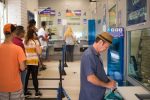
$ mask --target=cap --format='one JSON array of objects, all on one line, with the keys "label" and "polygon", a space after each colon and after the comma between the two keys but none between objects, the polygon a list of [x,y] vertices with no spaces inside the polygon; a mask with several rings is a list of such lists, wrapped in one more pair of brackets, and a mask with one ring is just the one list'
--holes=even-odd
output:
[{"label": "cap", "polygon": [[102,32],[104,33],[99,34],[97,37],[109,43],[110,44],[112,44],[113,36],[111,35],[107,32]]},{"label": "cap", "polygon": [[16,28],[15,25],[11,24],[5,24],[3,29],[4,33],[5,34],[9,34],[15,31]]}]

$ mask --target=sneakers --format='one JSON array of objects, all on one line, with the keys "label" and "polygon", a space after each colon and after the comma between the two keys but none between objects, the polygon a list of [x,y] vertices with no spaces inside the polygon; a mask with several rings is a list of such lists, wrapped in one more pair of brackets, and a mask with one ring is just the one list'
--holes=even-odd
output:
[{"label": "sneakers", "polygon": [[44,66],[43,66],[39,68],[39,72],[40,71],[48,69]]},{"label": "sneakers", "polygon": [[42,93],[39,91],[35,93],[36,98],[37,97],[42,96]]},{"label": "sneakers", "polygon": [[26,96],[31,96],[33,94],[29,91],[28,91],[23,94]]}]

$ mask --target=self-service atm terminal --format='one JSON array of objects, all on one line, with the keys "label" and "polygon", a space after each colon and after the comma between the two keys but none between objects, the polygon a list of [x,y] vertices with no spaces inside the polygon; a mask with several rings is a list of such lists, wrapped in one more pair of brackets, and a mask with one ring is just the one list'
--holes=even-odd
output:
[{"label": "self-service atm terminal", "polygon": [[121,27],[117,27],[115,28],[108,28],[107,32],[108,31],[114,38],[113,39],[112,45],[108,48],[107,61],[108,69],[107,67],[107,72],[108,76],[115,80],[116,81],[117,81],[119,86],[123,85],[124,75],[124,29]]}]

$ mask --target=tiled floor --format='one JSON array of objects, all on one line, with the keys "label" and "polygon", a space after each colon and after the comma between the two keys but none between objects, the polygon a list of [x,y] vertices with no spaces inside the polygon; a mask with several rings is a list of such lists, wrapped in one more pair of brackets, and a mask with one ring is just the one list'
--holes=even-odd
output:
[{"label": "tiled floor", "polygon": [[[63,87],[71,99],[72,100],[78,100],[80,87],[80,61],[75,61],[73,62],[69,62],[67,63],[68,67],[65,67],[65,70],[67,74],[66,76],[63,76],[64,80],[63,81]],[[43,71],[40,72],[39,78],[59,78],[58,68],[59,64],[59,62],[57,61],[52,61],[50,62],[45,62],[45,63],[47,66],[47,70]],[[59,80],[39,80],[39,87],[42,88],[58,88]],[[50,97],[52,98],[57,97],[57,90],[41,90],[42,94],[43,92],[43,97]],[[32,81],[29,82],[29,87],[33,87],[32,85]],[[67,100],[67,98],[62,99],[65,100]]]}]

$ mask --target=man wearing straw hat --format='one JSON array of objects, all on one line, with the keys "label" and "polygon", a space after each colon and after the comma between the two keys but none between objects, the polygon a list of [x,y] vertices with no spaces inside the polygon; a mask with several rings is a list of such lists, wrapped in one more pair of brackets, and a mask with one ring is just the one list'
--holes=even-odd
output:
[{"label": "man wearing straw hat", "polygon": [[108,78],[104,70],[102,58],[101,60],[101,53],[107,50],[110,45],[112,44],[112,40],[113,38],[109,33],[105,32],[103,32],[97,36],[95,41],[93,45],[88,48],[83,54],[81,60],[81,74],[80,78],[81,80],[80,87],[80,91],[79,100],[102,100],[104,99],[104,95],[106,90],[106,88],[114,88],[116,83],[115,81]]}]

